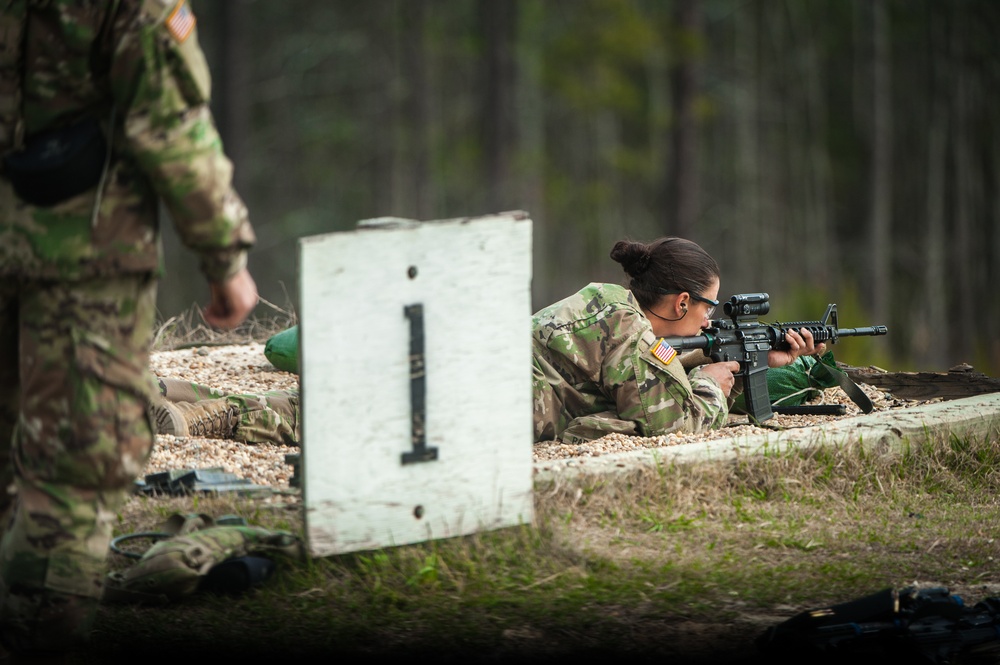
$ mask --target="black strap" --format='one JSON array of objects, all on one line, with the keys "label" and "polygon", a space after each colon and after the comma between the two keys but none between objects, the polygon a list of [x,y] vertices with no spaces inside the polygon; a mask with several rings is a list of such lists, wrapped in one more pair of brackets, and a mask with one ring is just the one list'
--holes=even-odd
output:
[{"label": "black strap", "polygon": [[[818,380],[833,380],[865,414],[870,413],[875,409],[873,403],[858,385],[844,372],[823,362],[818,354],[813,354],[816,362],[809,371],[810,376]],[[791,407],[771,406],[775,414],[795,414],[824,415],[841,415],[841,413],[823,413],[831,407],[826,405]],[[765,422],[757,424],[758,426],[776,430],[795,429]]]},{"label": "black strap", "polygon": [[818,355],[813,355],[817,361],[809,373],[816,372],[817,378],[832,378],[864,413],[870,413],[874,410],[874,406],[870,399],[858,385],[845,373],[839,369],[824,363]]}]

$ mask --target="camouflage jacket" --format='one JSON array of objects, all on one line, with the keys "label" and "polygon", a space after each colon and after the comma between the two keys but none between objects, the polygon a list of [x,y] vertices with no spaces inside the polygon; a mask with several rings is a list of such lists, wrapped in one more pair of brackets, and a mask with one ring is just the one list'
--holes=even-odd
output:
[{"label": "camouflage jacket", "polygon": [[727,400],[719,384],[696,368],[688,374],[669,348],[654,354],[659,342],[632,294],[621,286],[592,283],[580,291],[540,311],[533,316],[533,376],[535,441],[558,439],[568,442],[578,442],[597,438],[611,432],[642,436],[656,436],[675,431],[693,432],[722,426],[728,417]]},{"label": "camouflage jacket", "polygon": [[97,118],[110,149],[100,184],[48,207],[28,205],[11,190],[9,166],[0,176],[0,275],[61,279],[78,279],[118,273],[160,271],[161,255],[157,213],[159,200],[164,203],[184,244],[199,255],[201,268],[209,280],[220,280],[237,272],[246,263],[246,251],[256,241],[244,204],[232,188],[232,164],[225,155],[209,108],[210,74],[198,42],[194,16],[184,0],[8,0],[0,17],[0,154],[16,153],[33,137],[78,123],[83,118]]}]

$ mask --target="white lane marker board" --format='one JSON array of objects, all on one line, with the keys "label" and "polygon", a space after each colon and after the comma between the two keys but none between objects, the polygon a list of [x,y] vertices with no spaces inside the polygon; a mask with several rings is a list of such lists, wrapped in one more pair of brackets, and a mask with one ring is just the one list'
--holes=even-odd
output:
[{"label": "white lane marker board", "polygon": [[308,548],[313,557],[402,545],[528,523],[533,521],[531,365],[531,220],[523,211],[488,216],[419,222],[394,218],[361,221],[357,229],[299,239],[299,363],[301,398],[301,476]]}]

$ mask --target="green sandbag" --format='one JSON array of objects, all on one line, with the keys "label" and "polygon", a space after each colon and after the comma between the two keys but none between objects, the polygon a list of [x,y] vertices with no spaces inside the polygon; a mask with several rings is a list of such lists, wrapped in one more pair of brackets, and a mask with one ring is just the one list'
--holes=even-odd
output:
[{"label": "green sandbag", "polygon": [[[791,364],[777,368],[768,368],[766,375],[769,396],[772,405],[783,406],[798,406],[811,399],[818,397],[821,389],[838,386],[836,379],[830,373],[813,370],[817,362],[812,356],[800,356]],[[744,397],[741,393],[736,399],[730,410],[739,413],[745,413],[745,402]],[[821,357],[825,365],[836,368],[836,363],[831,350]]]},{"label": "green sandbag", "polygon": [[264,352],[265,356],[277,369],[298,374],[298,355],[299,351],[298,334],[298,326],[296,325],[276,334],[266,341]]}]

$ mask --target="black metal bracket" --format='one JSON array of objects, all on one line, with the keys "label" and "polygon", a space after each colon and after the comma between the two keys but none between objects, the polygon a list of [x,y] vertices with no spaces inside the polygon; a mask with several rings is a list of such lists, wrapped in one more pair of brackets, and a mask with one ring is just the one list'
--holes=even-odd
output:
[{"label": "black metal bracket", "polygon": [[409,353],[410,369],[411,425],[411,451],[403,453],[401,459],[402,465],[438,460],[438,449],[426,447],[426,374],[424,341],[423,304],[404,305],[404,314],[410,323],[410,349]]}]

